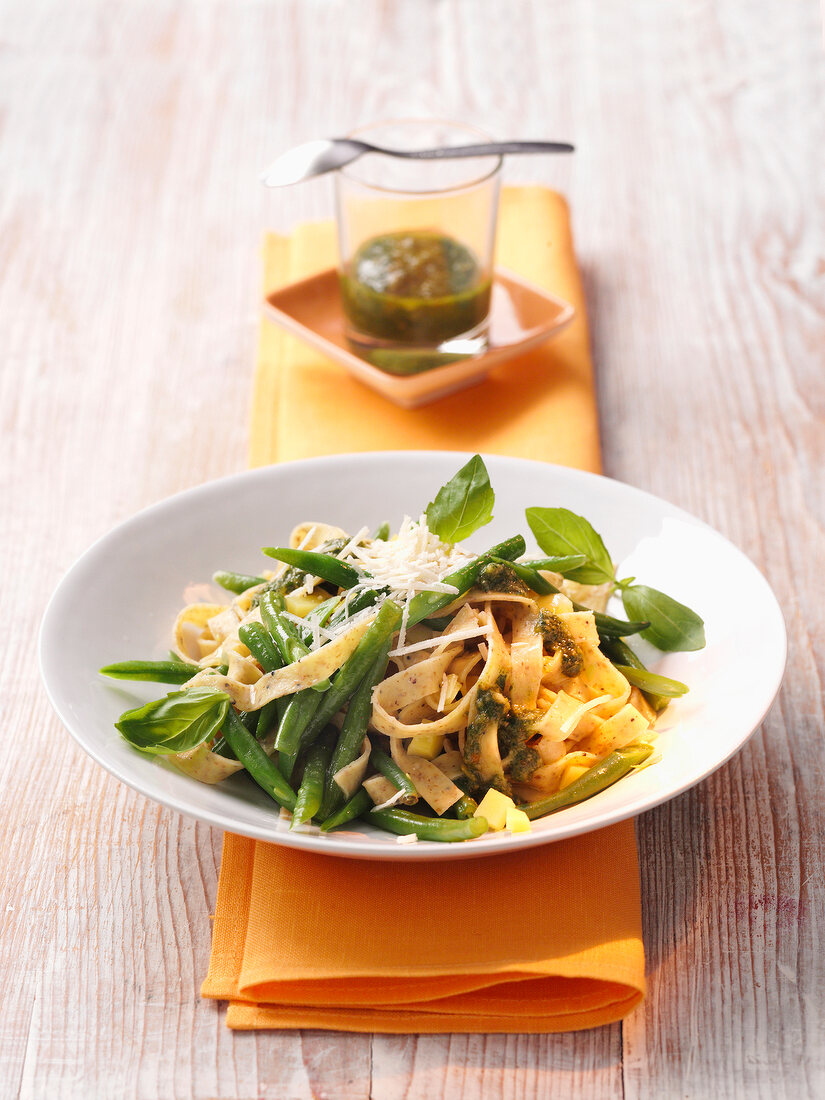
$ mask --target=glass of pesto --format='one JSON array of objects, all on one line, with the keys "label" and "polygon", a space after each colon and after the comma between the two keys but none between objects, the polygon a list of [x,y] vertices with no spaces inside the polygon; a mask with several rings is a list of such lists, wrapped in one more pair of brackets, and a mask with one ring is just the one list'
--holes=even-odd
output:
[{"label": "glass of pesto", "polygon": [[[501,158],[494,156],[449,160],[407,160],[369,153],[336,174],[336,204],[342,301],[348,341],[355,352],[387,373],[409,376],[486,350]],[[411,149],[472,144],[492,139],[475,127],[434,120],[403,120],[366,125],[349,135],[392,148]]]}]

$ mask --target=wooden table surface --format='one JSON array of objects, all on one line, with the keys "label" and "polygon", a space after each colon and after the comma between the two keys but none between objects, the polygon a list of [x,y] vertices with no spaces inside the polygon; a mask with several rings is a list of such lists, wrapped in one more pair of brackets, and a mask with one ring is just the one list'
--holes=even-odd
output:
[{"label": "wooden table surface", "polygon": [[[6,0],[0,11],[0,399],[3,503],[0,826],[0,1097],[405,1098],[800,1098],[825,1096],[825,957],[823,683],[825,676],[825,291],[823,65],[818,6],[785,0],[716,0],[554,3],[507,0],[190,0],[77,0]],[[256,172],[283,146],[381,117],[430,114],[473,121],[501,136],[574,138],[576,156],[510,164],[507,179],[558,186],[569,195],[591,313],[606,473],[665,497],[710,522],[743,549],[769,577],[786,611],[791,649],[785,687],[762,729],[707,782],[638,820],[650,995],[623,1024],[561,1037],[375,1037],[326,1033],[229,1033],[220,1009],[197,995],[207,965],[222,835],[162,809],[114,781],[75,746],[51,711],[37,674],[36,634],[48,595],[79,552],[118,521],[165,495],[244,467],[256,326],[261,232],[331,213],[328,181],[274,194],[257,185]]]}]

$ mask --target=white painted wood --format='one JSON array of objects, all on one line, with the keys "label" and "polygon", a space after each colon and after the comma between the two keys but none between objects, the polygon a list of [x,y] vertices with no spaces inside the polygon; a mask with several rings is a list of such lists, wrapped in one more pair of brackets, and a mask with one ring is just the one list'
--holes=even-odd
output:
[{"label": "white painted wood", "polygon": [[[242,0],[221,2],[7,0],[0,11],[0,490],[2,494],[2,728],[6,745],[0,764],[0,1097],[362,1097],[811,1098],[824,1095],[825,782],[822,753],[825,634],[825,409],[821,30],[815,5],[696,0],[683,5],[479,0]],[[511,164],[508,179],[544,182],[569,193],[590,305],[607,472],[676,501],[723,530],[765,569],[786,607],[793,648],[782,698],[751,745],[707,783],[639,823],[650,987],[647,1003],[621,1026],[559,1037],[377,1037],[323,1034],[231,1034],[197,991],[207,963],[221,836],[157,808],[113,782],[75,749],[47,707],[35,667],[36,630],[49,593],[78,552],[117,521],[166,494],[243,467],[257,312],[259,235],[331,212],[328,180],[277,194],[258,187],[256,171],[289,143],[393,114],[461,117],[501,136],[574,138],[576,157]]]}]

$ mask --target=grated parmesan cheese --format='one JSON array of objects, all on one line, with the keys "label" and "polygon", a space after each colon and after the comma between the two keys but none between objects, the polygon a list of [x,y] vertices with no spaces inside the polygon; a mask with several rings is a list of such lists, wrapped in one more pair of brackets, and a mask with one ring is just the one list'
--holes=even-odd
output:
[{"label": "grated parmesan cheese", "polygon": [[400,656],[426,649],[449,645],[453,642],[462,641],[476,637],[487,637],[489,633],[489,626],[476,626],[458,630],[448,634],[440,635],[411,644],[398,647],[391,651],[389,656]]}]

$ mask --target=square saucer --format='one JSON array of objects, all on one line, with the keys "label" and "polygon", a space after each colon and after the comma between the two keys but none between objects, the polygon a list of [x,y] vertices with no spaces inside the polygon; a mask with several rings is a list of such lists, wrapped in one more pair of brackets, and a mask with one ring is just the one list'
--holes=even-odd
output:
[{"label": "square saucer", "polygon": [[346,336],[337,269],[331,268],[306,279],[291,284],[269,295],[264,302],[264,315],[338,362],[356,378],[402,408],[415,408],[479,382],[497,365],[527,351],[560,332],[572,321],[575,311],[573,306],[513,274],[498,267],[494,273],[487,349],[484,353],[427,369],[419,373],[404,376],[388,373],[362,359],[350,348]]}]

